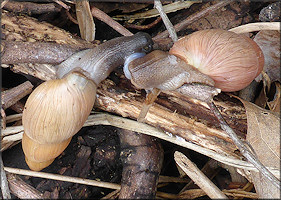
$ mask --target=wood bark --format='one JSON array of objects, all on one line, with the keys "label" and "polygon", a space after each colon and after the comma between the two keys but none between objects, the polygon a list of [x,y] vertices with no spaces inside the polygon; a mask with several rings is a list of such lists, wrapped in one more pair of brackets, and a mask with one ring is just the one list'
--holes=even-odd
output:
[{"label": "wood bark", "polygon": [[159,140],[150,136],[127,130],[120,130],[119,135],[121,147],[121,152],[120,156],[123,164],[123,170],[122,175],[121,188],[119,196],[119,199],[154,199],[156,193],[159,175],[161,171],[164,154]]}]

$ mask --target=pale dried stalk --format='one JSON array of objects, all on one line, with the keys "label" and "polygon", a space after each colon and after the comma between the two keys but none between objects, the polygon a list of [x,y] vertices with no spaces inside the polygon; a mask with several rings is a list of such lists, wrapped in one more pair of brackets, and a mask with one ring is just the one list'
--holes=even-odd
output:
[{"label": "pale dried stalk", "polygon": [[21,99],[27,95],[32,92],[33,85],[32,85],[30,81],[27,81],[15,87],[8,90],[3,91],[1,94],[1,100],[2,108],[5,109],[9,108],[10,106],[14,104]]},{"label": "pale dried stalk", "polygon": [[230,29],[228,30],[237,33],[246,33],[255,31],[268,30],[275,30],[280,31],[280,22],[259,22],[255,23],[251,23],[243,25]]},{"label": "pale dried stalk", "polygon": [[108,15],[101,10],[93,6],[91,8],[91,12],[93,16],[102,21],[111,27],[122,35],[126,36],[130,36],[134,34],[128,30],[119,23],[113,19]]},{"label": "pale dried stalk", "polygon": [[185,155],[181,153],[176,151],[174,155],[174,158],[176,162],[187,175],[204,191],[210,198],[215,199],[228,199],[226,195],[212,182],[205,176],[195,164],[188,159]]},{"label": "pale dried stalk", "polygon": [[[159,16],[159,13],[155,8],[141,13],[137,13],[133,15],[118,15],[113,17],[114,20],[124,20],[141,19],[150,18]],[[189,8],[192,4],[196,3],[200,3],[203,1],[197,1],[193,0],[195,1],[177,1],[163,6],[163,10],[167,13],[175,12],[179,10]]]},{"label": "pale dried stalk", "polygon": [[1,9],[7,4],[9,0],[5,0],[1,2]]},{"label": "pale dried stalk", "polygon": [[69,182],[82,184],[89,185],[93,186],[106,188],[113,189],[119,189],[122,187],[118,184],[106,182],[98,181],[87,179],[74,177],[66,176],[55,174],[47,173],[43,172],[39,172],[28,170],[14,168],[8,167],[4,167],[4,170],[10,173],[22,175],[37,177],[42,178]]},{"label": "pale dried stalk", "polygon": [[[260,172],[250,163],[230,156],[219,154],[214,151],[184,140],[177,137],[164,132],[156,128],[146,124],[137,122],[137,121],[116,116],[108,114],[103,113],[101,114],[94,114],[90,115],[84,125],[84,127],[88,126],[99,125],[109,125],[141,133],[156,137],[172,143],[195,151],[201,154],[205,155],[218,161],[228,165],[246,170],[251,170],[256,172]],[[2,130],[2,134],[8,135],[15,134],[14,136],[18,135],[23,133],[23,126],[17,126],[15,127],[7,127],[6,130]],[[276,176],[279,177],[281,172],[277,169],[269,167],[271,168],[267,168]]]},{"label": "pale dried stalk", "polygon": [[7,116],[6,119],[6,123],[9,123],[21,120],[22,118],[22,114],[20,113],[21,114],[16,114]]},{"label": "pale dried stalk", "polygon": [[11,199],[10,191],[9,188],[7,179],[6,174],[4,170],[4,167],[2,159],[2,155],[0,153],[0,179],[2,195],[3,199]]},{"label": "pale dried stalk", "polygon": [[168,17],[163,9],[163,7],[160,1],[161,0],[155,0],[154,2],[154,6],[158,11],[168,31],[170,36],[173,41],[174,42],[178,40],[178,38],[175,30],[172,24],[168,18]]}]

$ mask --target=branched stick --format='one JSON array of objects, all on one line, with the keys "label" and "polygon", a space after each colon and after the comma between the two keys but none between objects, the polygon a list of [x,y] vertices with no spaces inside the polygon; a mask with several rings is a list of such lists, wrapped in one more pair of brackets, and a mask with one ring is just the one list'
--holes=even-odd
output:
[{"label": "branched stick", "polygon": [[254,156],[244,143],[241,141],[233,130],[227,123],[224,119],[219,111],[213,102],[212,102],[208,104],[211,110],[219,121],[220,123],[221,128],[227,133],[234,143],[238,148],[243,156],[259,170],[266,178],[278,188],[280,189],[280,182],[264,165],[258,160],[256,156]]}]

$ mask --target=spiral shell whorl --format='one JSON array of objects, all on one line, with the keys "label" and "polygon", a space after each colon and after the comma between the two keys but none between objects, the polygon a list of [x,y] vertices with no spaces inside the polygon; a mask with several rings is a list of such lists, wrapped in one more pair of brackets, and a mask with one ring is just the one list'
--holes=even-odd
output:
[{"label": "spiral shell whorl", "polygon": [[29,97],[24,107],[22,122],[23,120],[24,131],[22,143],[23,150],[25,154],[27,163],[32,170],[38,171],[50,165],[57,156],[61,154],[68,145],[73,135],[77,133],[82,127],[90,113],[95,100],[96,90],[96,85],[91,81],[87,79],[82,75],[78,73],[71,73],[62,79],[47,81],[38,86]]},{"label": "spiral shell whorl", "polygon": [[25,133],[32,139],[37,142],[42,144],[53,143],[59,143],[71,137],[80,130],[89,115],[95,100],[96,86],[92,81],[85,79],[81,74],[73,73],[62,79],[48,81],[43,83],[35,89],[26,102],[23,114],[23,124]]},{"label": "spiral shell whorl", "polygon": [[170,49],[170,53],[179,57],[196,68],[201,72],[211,77],[215,82],[215,86],[223,90],[221,91],[237,91],[247,86],[259,75],[263,68],[264,62],[262,51],[255,42],[245,36],[224,30],[216,29],[211,29],[209,30],[204,30],[195,32],[187,36],[182,38],[174,44],[174,46]]}]

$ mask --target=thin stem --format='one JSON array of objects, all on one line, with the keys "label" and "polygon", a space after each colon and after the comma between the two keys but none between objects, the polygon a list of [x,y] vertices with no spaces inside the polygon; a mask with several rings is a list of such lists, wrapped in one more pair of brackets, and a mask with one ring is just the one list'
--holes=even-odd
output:
[{"label": "thin stem", "polygon": [[4,170],[4,167],[2,159],[2,154],[0,154],[0,171],[1,179],[0,177],[1,181],[1,188],[3,199],[11,199],[10,191],[9,188],[6,174]]},{"label": "thin stem", "polygon": [[222,116],[221,114],[213,102],[209,103],[208,104],[211,110],[219,121],[221,128],[227,133],[234,143],[238,148],[243,156],[251,163],[274,185],[278,188],[280,189],[280,181],[263,165],[251,152],[247,147],[238,137],[231,127],[229,127],[229,126]]},{"label": "thin stem", "polygon": [[125,36],[130,36],[134,34],[128,30],[119,23],[113,19],[108,15],[101,10],[93,6],[91,8],[91,12],[94,17],[102,21],[111,27],[122,35]]},{"label": "thin stem", "polygon": [[48,173],[42,172],[37,172],[29,170],[20,169],[8,167],[4,167],[4,170],[10,173],[22,175],[30,176],[48,179],[63,181],[88,185],[99,187],[107,188],[112,189],[119,189],[122,187],[118,184],[105,182],[92,180],[88,179],[81,178],[75,177],[66,176],[55,174]]},{"label": "thin stem", "polygon": [[160,0],[155,0],[154,3],[155,8],[157,9],[162,19],[164,24],[165,24],[167,31],[168,31],[171,38],[174,42],[178,40],[178,38],[175,30],[172,24],[164,11],[161,3]]}]

